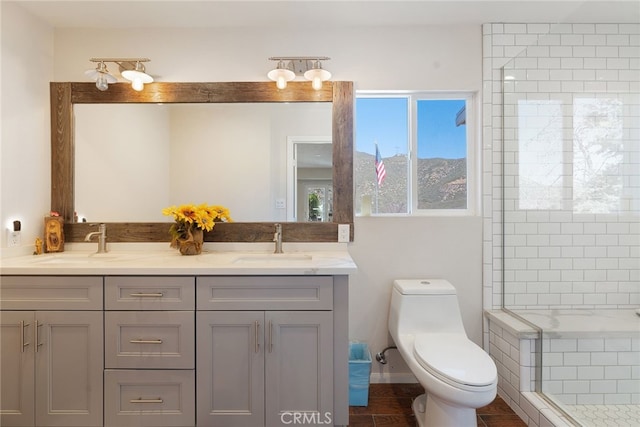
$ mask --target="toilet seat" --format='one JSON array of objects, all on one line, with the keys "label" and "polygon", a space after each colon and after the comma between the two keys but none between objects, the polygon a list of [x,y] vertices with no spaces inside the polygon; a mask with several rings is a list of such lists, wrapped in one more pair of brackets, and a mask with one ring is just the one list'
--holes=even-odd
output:
[{"label": "toilet seat", "polygon": [[467,390],[477,390],[484,387],[494,385],[497,377],[497,372],[495,364],[488,354],[464,335],[455,333],[428,333],[416,335],[414,343],[414,355],[421,366],[436,377],[452,386]]}]

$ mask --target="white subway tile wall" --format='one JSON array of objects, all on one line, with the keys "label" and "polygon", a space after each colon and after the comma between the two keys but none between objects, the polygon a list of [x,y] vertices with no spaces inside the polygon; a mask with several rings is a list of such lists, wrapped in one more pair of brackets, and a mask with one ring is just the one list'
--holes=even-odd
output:
[{"label": "white subway tile wall", "polygon": [[[543,391],[551,395],[567,408],[586,426],[640,426],[640,343],[640,338],[635,337],[627,338],[578,338],[568,341],[574,341],[578,352],[554,352],[553,339],[543,339],[543,346],[550,351],[543,351]],[[555,370],[561,370],[560,376]]]},{"label": "white subway tile wall", "polygon": [[[640,306],[640,24],[484,24],[483,29],[483,127],[484,305],[485,309],[501,308],[505,281],[504,305],[511,309],[632,308]],[[637,424],[640,382],[639,344],[633,340],[627,342],[634,350],[626,350],[622,341],[581,338],[543,342],[545,390],[559,396],[591,418],[606,403],[622,415],[617,425],[625,425],[627,417]],[[483,339],[499,369],[499,393],[529,425],[562,425],[563,417],[536,398],[533,389],[534,370],[511,356],[522,351],[522,341],[517,351],[499,326],[491,324]],[[535,402],[532,416],[526,402]],[[599,425],[594,418],[587,425]]]},{"label": "white subway tile wall", "polygon": [[[640,24],[487,24],[483,26],[484,64],[484,183],[483,192],[485,224],[485,266],[485,296],[490,297],[484,308],[499,308],[502,303],[502,234],[504,225],[505,306],[514,309],[549,308],[627,308],[640,306]],[[513,79],[503,81],[503,70]]]},{"label": "white subway tile wall", "polygon": [[535,339],[520,339],[494,322],[489,322],[490,348],[489,352],[497,367],[499,381],[498,386],[498,393],[513,410],[521,418],[531,427],[553,426],[558,427],[568,427],[573,425],[563,416],[556,413],[540,396],[535,393]]},{"label": "white subway tile wall", "polygon": [[[554,339],[546,338],[542,340],[542,391],[551,394],[562,403],[568,405],[603,405],[607,404],[624,405],[640,405],[640,337],[634,336],[617,338],[574,338]],[[640,406],[636,410],[640,410]]]}]

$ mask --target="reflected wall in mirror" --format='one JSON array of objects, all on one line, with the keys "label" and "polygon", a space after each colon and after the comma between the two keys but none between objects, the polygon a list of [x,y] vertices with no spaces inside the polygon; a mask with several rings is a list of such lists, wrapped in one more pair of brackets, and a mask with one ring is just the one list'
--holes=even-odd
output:
[{"label": "reflected wall in mirror", "polygon": [[[293,204],[281,205],[287,195],[287,143],[293,135],[305,133],[331,135],[331,103],[223,103],[216,104],[80,104],[75,107],[75,208],[79,218],[94,222],[133,221],[163,221],[167,219],[160,213],[163,207],[188,203],[218,204],[229,208],[235,221],[287,221],[286,211],[295,209]],[[311,172],[323,172],[323,178],[331,184],[332,172],[331,138],[327,137],[328,144],[321,153],[303,149],[299,153],[302,163],[297,177],[311,179]]]},{"label": "reflected wall in mirror", "polygon": [[[332,221],[319,221],[299,223],[283,222],[283,240],[291,242],[337,242],[337,224],[350,224],[353,239],[353,113],[354,95],[352,82],[329,82],[316,92],[305,82],[291,82],[285,90],[277,90],[272,82],[210,83],[154,83],[146,86],[143,92],[132,91],[128,84],[111,84],[108,91],[98,91],[93,83],[53,83],[51,87],[52,136],[51,141],[52,179],[51,184],[51,209],[60,213],[65,220],[65,234],[67,241],[82,241],[85,234],[93,230],[92,223],[73,223],[76,206],[76,189],[86,185],[84,192],[91,192],[91,180],[99,179],[108,185],[109,179],[116,180],[125,169],[157,169],[158,174],[167,168],[166,154],[157,156],[163,166],[146,164],[156,156],[148,156],[149,150],[158,149],[152,145],[135,150],[130,144],[127,162],[118,163],[116,159],[100,159],[109,167],[97,178],[83,178],[83,183],[76,184],[76,154],[81,155],[83,149],[76,153],[74,110],[82,104],[129,104],[173,104],[192,103],[196,104],[303,103],[327,103],[331,105],[332,192],[332,205]],[[126,215],[107,222],[109,242],[160,242],[169,240],[168,231],[169,221],[147,222]],[[256,241],[271,241],[275,222],[273,219],[260,219],[261,222],[239,222],[218,224],[214,231],[205,235],[205,241],[251,242]],[[210,168],[211,180],[203,184],[193,184],[205,188],[230,185],[223,176],[216,175],[211,152],[207,151],[205,155],[195,155],[201,167]],[[171,175],[141,183],[136,191],[147,200],[153,194],[148,188],[158,188],[165,183],[171,188]],[[145,181],[139,174],[112,186],[124,192],[138,180]],[[121,131],[110,138],[110,143],[119,145],[124,136],[134,132],[127,128],[117,129]],[[149,131],[157,141],[165,141],[169,129]],[[237,149],[234,153],[224,152],[230,163],[239,162]],[[264,148],[272,160],[276,156],[284,165],[286,157]],[[276,209],[275,190],[266,190],[271,192],[268,202]],[[251,193],[251,183],[237,191],[244,193]],[[156,203],[164,205],[163,196],[152,204],[155,212]],[[298,135],[306,134],[296,129],[285,131]],[[212,203],[225,204],[216,195]],[[93,152],[93,160],[105,155]],[[199,200],[205,201],[200,192],[196,192]],[[238,148],[236,142],[225,147]],[[218,138],[225,139],[224,134],[215,134]],[[274,187],[287,185],[279,181]],[[280,171],[280,175],[286,176],[287,171]],[[272,176],[266,180],[278,181]],[[287,151],[283,143],[280,150]],[[244,127],[253,126],[249,121]],[[287,139],[284,133],[279,139]],[[174,204],[187,202],[180,200]],[[325,203],[329,210],[331,204]]]}]

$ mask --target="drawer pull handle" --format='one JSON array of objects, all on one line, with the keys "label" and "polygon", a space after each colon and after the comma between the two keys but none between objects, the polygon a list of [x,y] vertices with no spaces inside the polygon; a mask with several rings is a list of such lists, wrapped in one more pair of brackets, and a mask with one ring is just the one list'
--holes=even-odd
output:
[{"label": "drawer pull handle", "polygon": [[21,353],[24,353],[24,348],[30,344],[29,342],[25,343],[25,327],[29,327],[29,324],[24,322],[25,321],[20,321],[20,328],[21,330],[20,335],[21,349]]},{"label": "drawer pull handle", "polygon": [[130,343],[139,344],[162,344],[162,340],[160,339],[149,340],[137,339],[133,339],[129,341]]},{"label": "drawer pull handle", "polygon": [[131,293],[130,296],[133,297],[163,297],[163,293],[162,292],[158,292],[156,293]]},{"label": "drawer pull handle", "polygon": [[163,403],[163,399],[159,398],[155,399],[144,399],[140,398],[138,399],[134,399],[130,400],[130,403],[135,403],[135,404],[139,403],[143,404],[152,403]]},{"label": "drawer pull handle", "polygon": [[271,321],[269,323],[269,352],[270,354],[273,350],[273,325]]}]

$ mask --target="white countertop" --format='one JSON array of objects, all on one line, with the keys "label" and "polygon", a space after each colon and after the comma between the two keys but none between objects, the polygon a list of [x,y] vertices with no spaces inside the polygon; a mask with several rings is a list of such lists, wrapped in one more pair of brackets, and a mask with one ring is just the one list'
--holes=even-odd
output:
[{"label": "white countertop", "polygon": [[299,251],[276,254],[266,251],[228,251],[206,250],[200,255],[184,256],[174,249],[155,249],[151,250],[113,250],[101,255],[91,251],[77,250],[38,255],[25,255],[0,259],[0,274],[5,275],[343,275],[354,273],[357,268],[354,262],[346,250],[315,251]]}]

